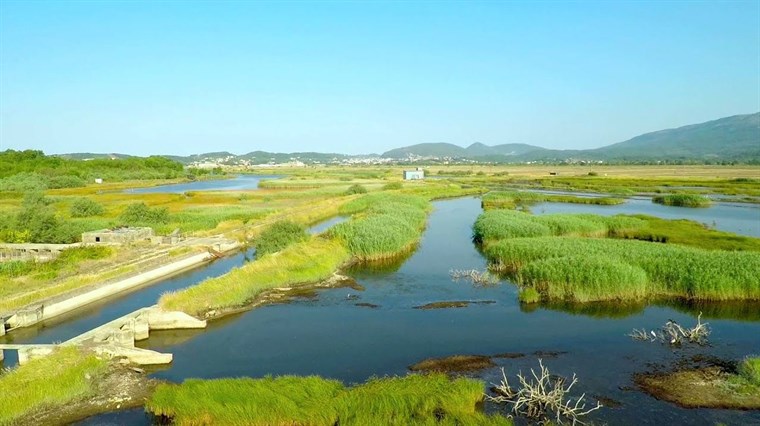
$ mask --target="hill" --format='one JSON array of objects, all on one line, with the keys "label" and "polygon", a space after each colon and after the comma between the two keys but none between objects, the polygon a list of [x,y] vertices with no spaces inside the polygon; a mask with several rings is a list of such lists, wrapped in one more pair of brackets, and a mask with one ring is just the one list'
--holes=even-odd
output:
[{"label": "hill", "polygon": [[552,150],[525,144],[506,144],[491,146],[480,143],[475,143],[466,148],[448,143],[425,143],[394,149],[381,154],[384,158],[405,159],[418,157],[427,158],[449,158],[499,162],[546,161],[552,162],[569,160],[606,161],[675,161],[679,160],[700,161],[718,161],[727,160],[756,161],[760,160],[760,113],[727,117],[697,124],[643,134],[628,140],[600,148],[584,150]]},{"label": "hill", "polygon": [[590,156],[601,159],[633,160],[640,159],[694,159],[698,160],[760,158],[760,113],[744,115],[738,115],[702,123],[648,133],[633,138],[629,140],[586,152]]}]

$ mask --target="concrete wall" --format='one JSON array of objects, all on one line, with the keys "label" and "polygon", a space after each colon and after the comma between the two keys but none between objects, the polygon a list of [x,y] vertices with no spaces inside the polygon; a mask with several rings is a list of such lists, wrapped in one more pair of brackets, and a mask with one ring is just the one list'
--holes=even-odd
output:
[{"label": "concrete wall", "polygon": [[157,268],[132,277],[99,287],[85,293],[77,295],[67,299],[29,309],[18,311],[6,321],[11,328],[26,327],[82,307],[104,298],[130,289],[198,265],[210,260],[212,256],[208,253],[201,253]]},{"label": "concrete wall", "polygon": [[146,227],[141,227],[137,228],[121,228],[112,230],[108,229],[82,233],[82,242],[89,244],[105,243],[118,244],[122,244],[149,239],[153,236],[153,229]]}]

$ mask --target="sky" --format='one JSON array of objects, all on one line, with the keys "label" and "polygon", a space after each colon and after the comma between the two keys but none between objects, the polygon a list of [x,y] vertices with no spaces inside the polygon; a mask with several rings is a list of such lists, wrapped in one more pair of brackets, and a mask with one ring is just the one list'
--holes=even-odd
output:
[{"label": "sky", "polygon": [[39,149],[49,153],[82,152],[185,155],[222,150],[240,154],[256,150],[280,152],[311,151],[354,154],[380,153],[393,148],[424,142],[449,142],[457,145],[523,143],[558,149],[592,148],[619,142],[647,132],[760,111],[760,1],[667,1],[605,2],[568,1],[326,2],[180,1],[0,1],[0,149]]}]

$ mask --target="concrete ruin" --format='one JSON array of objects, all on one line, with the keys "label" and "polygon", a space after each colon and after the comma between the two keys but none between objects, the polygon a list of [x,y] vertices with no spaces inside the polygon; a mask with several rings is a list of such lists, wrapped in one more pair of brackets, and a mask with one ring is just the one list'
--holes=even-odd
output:
[{"label": "concrete ruin", "polygon": [[86,232],[82,234],[82,242],[86,244],[123,244],[145,240],[150,240],[153,236],[153,232],[152,228],[146,227],[120,227],[118,228],[108,229]]}]

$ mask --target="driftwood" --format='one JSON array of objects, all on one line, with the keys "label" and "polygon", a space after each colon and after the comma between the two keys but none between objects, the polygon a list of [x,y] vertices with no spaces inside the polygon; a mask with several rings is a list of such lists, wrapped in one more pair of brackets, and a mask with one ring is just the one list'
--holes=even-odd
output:
[{"label": "driftwood", "polygon": [[475,269],[467,270],[452,269],[449,273],[451,277],[454,281],[467,280],[472,282],[473,284],[486,286],[496,284],[499,279],[487,271],[481,272]]},{"label": "driftwood", "polygon": [[627,335],[637,340],[667,343],[674,346],[680,346],[685,342],[703,345],[707,344],[707,338],[711,331],[706,323],[701,323],[701,317],[702,313],[700,311],[697,324],[691,328],[685,328],[673,320],[670,320],[658,330],[652,330],[648,332],[644,329],[635,329]]},{"label": "driftwood", "polygon": [[520,386],[514,390],[510,385],[502,367],[502,379],[500,384],[494,384],[495,396],[486,395],[487,399],[496,403],[512,405],[512,411],[514,415],[547,421],[553,418],[556,423],[561,424],[568,422],[573,425],[586,425],[580,418],[602,407],[599,402],[594,406],[587,409],[584,401],[585,393],[574,401],[568,397],[569,392],[578,381],[575,373],[568,384],[565,378],[552,376],[539,358],[540,373],[532,369],[530,377],[519,372],[517,376]]}]

